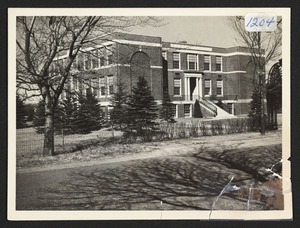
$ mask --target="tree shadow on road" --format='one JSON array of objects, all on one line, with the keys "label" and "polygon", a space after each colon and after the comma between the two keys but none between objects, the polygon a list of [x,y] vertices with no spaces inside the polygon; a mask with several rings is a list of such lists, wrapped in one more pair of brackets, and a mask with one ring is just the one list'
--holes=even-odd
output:
[{"label": "tree shadow on road", "polygon": [[[101,168],[97,169],[81,169],[72,173],[69,180],[51,188],[44,189],[40,204],[42,209],[61,210],[210,210],[213,202],[230,179],[234,176],[234,181],[240,184],[256,180],[253,166],[250,171],[242,166],[247,163],[241,152],[237,150],[223,151],[219,152],[206,150],[202,147],[199,151],[196,151],[187,155],[156,159],[136,160],[129,162],[124,165],[106,169]],[[237,210],[245,210],[247,207],[247,200],[238,197],[236,192],[226,192],[216,206],[216,209]],[[279,153],[277,147],[268,148],[266,153],[273,154],[266,163],[257,165],[269,165],[272,159],[276,162],[274,153]],[[259,163],[259,156],[254,156],[251,163]],[[260,154],[255,150],[244,148],[254,155]],[[262,204],[257,203],[255,209],[265,209]],[[233,159],[233,157],[239,157],[239,159]]]}]

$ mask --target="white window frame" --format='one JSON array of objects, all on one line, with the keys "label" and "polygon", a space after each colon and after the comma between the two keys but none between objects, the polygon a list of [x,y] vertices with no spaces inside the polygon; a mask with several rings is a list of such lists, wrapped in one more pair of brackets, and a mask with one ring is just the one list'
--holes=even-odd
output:
[{"label": "white window frame", "polygon": [[[218,91],[218,88],[221,88],[221,94],[219,95],[217,94],[217,98],[218,97],[220,97],[224,96],[224,91],[223,93],[224,87],[224,83],[223,79],[217,79],[217,86],[216,87]],[[218,87],[218,81],[221,81],[221,87]],[[216,91],[216,93],[219,93],[217,91]]]},{"label": "white window frame", "polygon": [[[98,53],[99,55],[98,50],[99,49],[95,49],[91,50],[91,67],[92,67],[91,69],[98,69],[99,67],[99,58]],[[94,68],[93,63],[93,59],[96,58],[96,67]]]},{"label": "white window frame", "polygon": [[[71,66],[71,70],[77,72],[78,70],[78,56],[77,54],[73,61]],[[76,67],[74,67],[74,65],[76,62]]]},{"label": "white window frame", "polygon": [[[210,79],[204,79],[204,92],[205,97],[210,97],[212,94],[212,80]],[[205,81],[206,81],[209,80],[210,82],[210,88],[209,86],[210,89],[209,94],[205,94],[205,88],[207,88],[205,85],[206,85]]]},{"label": "white window frame", "polygon": [[[198,55],[196,54],[187,54],[187,69],[190,70],[198,70]],[[189,66],[190,61],[189,60],[189,56],[195,56],[196,58],[195,57],[195,62],[194,62],[196,67],[194,68],[196,69],[190,69]]]},{"label": "white window frame", "polygon": [[205,70],[204,68],[204,71],[211,71],[211,55],[204,55],[204,65],[205,63],[205,56],[208,56],[209,58],[209,70]]},{"label": "white window frame", "polygon": [[[105,77],[99,77],[99,96],[97,97],[102,98],[106,96],[106,90]],[[101,79],[103,79],[104,87],[104,95],[101,94],[101,87],[102,83],[101,85]]]},{"label": "white window frame", "polygon": [[[84,70],[92,70],[92,66],[91,55],[89,52],[85,52],[87,53],[84,53],[83,57],[84,55]],[[87,69],[86,63],[86,59],[87,57],[90,58],[90,69]]]},{"label": "white window frame", "polygon": [[216,56],[216,66],[217,64],[217,58],[219,57],[221,59],[221,63],[220,66],[221,64],[220,71],[219,71],[216,69],[217,72],[223,72],[223,60],[222,56]]},{"label": "white window frame", "polygon": [[[172,58],[173,62],[172,63],[172,68],[176,70],[180,70],[181,68],[181,53],[179,52],[173,52],[172,55],[173,60]],[[174,55],[175,53],[178,54],[179,58],[178,63],[179,61],[179,68],[174,68]]]},{"label": "white window frame", "polygon": [[[173,96],[176,97],[181,97],[182,95],[182,79],[180,78],[174,78],[173,81]],[[180,84],[179,82],[180,85],[179,90],[179,95],[177,94],[175,94],[174,90],[175,84],[175,80],[179,80]]]},{"label": "white window frame", "polygon": [[171,103],[175,106],[175,113],[173,117],[176,118],[178,118],[178,104]]},{"label": "white window frame", "polygon": [[[90,86],[92,94],[94,95],[94,92],[95,88],[94,88],[95,86],[97,90],[97,79],[93,78],[92,78],[90,82]],[[97,95],[95,96],[98,96],[98,92]]]},{"label": "white window frame", "polygon": [[113,60],[111,64],[109,62],[109,56],[112,56],[113,58],[112,45],[110,45],[106,47],[106,55],[107,61],[106,62],[107,66],[113,65],[114,64]]},{"label": "white window frame", "polygon": [[109,89],[110,85],[109,82],[110,78],[112,81],[112,85],[114,85],[113,80],[113,75],[109,75],[105,78],[107,78],[107,84],[106,82],[107,88],[107,94],[108,98],[110,96],[112,96],[112,93],[115,91],[110,91],[110,87]]},{"label": "white window frame", "polygon": [[[192,107],[191,106],[193,105],[189,104],[184,104],[184,118],[191,118],[192,116]],[[185,105],[189,105],[189,116],[185,116],[186,112],[185,114]]]}]

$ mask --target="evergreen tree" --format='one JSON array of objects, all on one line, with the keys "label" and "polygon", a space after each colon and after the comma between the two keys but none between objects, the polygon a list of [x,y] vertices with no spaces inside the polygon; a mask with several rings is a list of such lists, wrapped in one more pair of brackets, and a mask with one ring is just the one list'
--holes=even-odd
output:
[{"label": "evergreen tree", "polygon": [[90,90],[87,90],[86,95],[86,97],[80,97],[79,101],[80,105],[75,117],[74,124],[75,132],[78,133],[86,134],[92,132],[90,131],[99,130],[103,124],[103,120],[101,116],[101,110],[98,101]]},{"label": "evergreen tree", "polygon": [[164,120],[168,122],[175,122],[174,117],[173,105],[170,98],[169,93],[166,91],[165,90],[163,94],[163,98],[162,105],[160,111],[160,119]]},{"label": "evergreen tree", "polygon": [[27,116],[27,121],[33,121],[34,113],[34,104],[26,104],[25,107],[26,112]]},{"label": "evergreen tree", "polygon": [[111,100],[112,104],[114,107],[112,111],[111,112],[111,123],[113,127],[117,127],[116,126],[120,129],[122,129],[122,128],[126,122],[125,117],[127,115],[124,115],[126,111],[127,102],[128,98],[128,95],[125,90],[125,85],[119,80],[118,79],[117,86],[117,91],[113,93]]},{"label": "evergreen tree", "polygon": [[77,111],[77,98],[73,96],[67,96],[67,98],[62,101],[60,101],[57,107],[57,112],[56,110],[54,121],[55,119],[55,133],[71,134],[75,132],[76,131],[75,118]]},{"label": "evergreen tree", "polygon": [[128,118],[127,122],[127,126],[128,130],[132,131],[136,131],[138,135],[142,135],[145,131],[150,130],[154,130],[156,125],[157,125],[155,121],[158,117],[157,113],[158,109],[154,98],[151,94],[151,90],[145,78],[141,76],[138,79],[137,85],[132,90],[132,94],[129,99],[127,116]]},{"label": "evergreen tree", "polygon": [[195,102],[194,107],[194,118],[203,118],[203,117],[200,106],[200,104],[198,98]]},{"label": "evergreen tree", "polygon": [[254,124],[254,130],[259,130],[261,125],[261,97],[260,93],[258,89],[256,89],[253,91],[253,95],[251,96],[252,100],[250,102],[250,109],[249,116],[253,118]]},{"label": "evergreen tree", "polygon": [[33,124],[35,127],[37,133],[44,133],[45,115],[45,103],[42,99],[38,104],[35,110],[34,111]]},{"label": "evergreen tree", "polygon": [[26,113],[25,106],[23,102],[20,98],[18,94],[16,97],[16,125],[17,129],[22,128],[24,128],[26,125],[25,117]]}]

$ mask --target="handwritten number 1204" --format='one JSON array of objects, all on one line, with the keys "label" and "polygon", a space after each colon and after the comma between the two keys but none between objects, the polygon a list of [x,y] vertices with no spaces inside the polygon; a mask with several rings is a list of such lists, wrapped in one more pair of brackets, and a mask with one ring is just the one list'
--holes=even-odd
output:
[{"label": "handwritten number 1204", "polygon": [[275,22],[274,17],[270,18],[269,17],[266,21],[264,18],[260,19],[256,17],[252,18],[254,17],[251,17],[247,25],[245,26],[248,27],[255,27],[253,26],[259,27],[260,25],[260,27],[264,26],[265,22],[267,24],[267,28],[268,27],[273,23]]}]

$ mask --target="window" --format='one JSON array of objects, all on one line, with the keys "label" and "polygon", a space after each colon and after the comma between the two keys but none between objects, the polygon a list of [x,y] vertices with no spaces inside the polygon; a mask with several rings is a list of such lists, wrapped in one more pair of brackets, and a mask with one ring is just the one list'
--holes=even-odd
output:
[{"label": "window", "polygon": [[76,77],[71,78],[73,79],[73,87],[76,92],[78,89],[78,78]]},{"label": "window", "polygon": [[107,46],[107,65],[109,65],[113,64],[113,59],[112,50],[112,46],[110,45],[111,46]]},{"label": "window", "polygon": [[108,92],[107,94],[110,95],[112,95],[114,91],[113,80],[113,76],[111,75],[110,74],[107,78]]},{"label": "window", "polygon": [[84,65],[83,54],[80,53],[78,56],[77,61],[77,69],[80,71],[84,69]]},{"label": "window", "polygon": [[188,104],[184,104],[184,117],[191,117],[191,111],[190,106],[192,105]]},{"label": "window", "polygon": [[97,79],[93,78],[95,79],[91,79],[91,89],[94,96],[97,97],[98,91],[97,83]]},{"label": "window", "polygon": [[90,70],[91,68],[91,54],[90,53],[86,53],[84,56],[84,64],[85,70]]},{"label": "window", "polygon": [[188,69],[191,70],[197,70],[197,55],[193,54],[187,54],[187,61]]},{"label": "window", "polygon": [[102,48],[98,50],[99,61],[100,67],[106,66],[105,65],[105,58],[103,52],[104,49]]},{"label": "window", "polygon": [[100,95],[100,97],[103,96],[105,96],[105,78],[103,77],[102,76],[99,80]]},{"label": "window", "polygon": [[208,55],[204,55],[204,70],[210,71],[210,63],[211,57]]},{"label": "window", "polygon": [[222,57],[220,56],[216,56],[216,71],[222,71]]},{"label": "window", "polygon": [[167,58],[166,51],[162,51],[162,55],[165,60],[167,60]]},{"label": "window", "polygon": [[227,103],[228,111],[228,113],[233,114],[234,114],[234,110],[233,103]]},{"label": "window", "polygon": [[217,96],[223,96],[223,80],[221,79],[217,79]]},{"label": "window", "polygon": [[91,53],[92,68],[95,69],[93,68],[98,68],[99,67],[98,60],[98,50],[96,49],[95,51],[94,49]]},{"label": "window", "polygon": [[180,69],[180,53],[173,53],[173,69]]},{"label": "window", "polygon": [[174,79],[174,95],[180,96],[181,94],[181,79]]},{"label": "window", "polygon": [[209,79],[205,79],[205,96],[210,96],[211,94],[211,80]]},{"label": "window", "polygon": [[105,60],[104,56],[101,56],[100,59],[100,67],[106,66],[105,65]]},{"label": "window", "polygon": [[82,81],[83,85],[82,84],[83,91],[82,91],[84,96],[86,96],[87,92],[89,89],[90,85],[89,84],[89,80],[87,79],[85,79]]},{"label": "window", "polygon": [[172,113],[174,118],[177,118],[177,106],[178,105],[174,104],[170,107],[172,107]]}]

